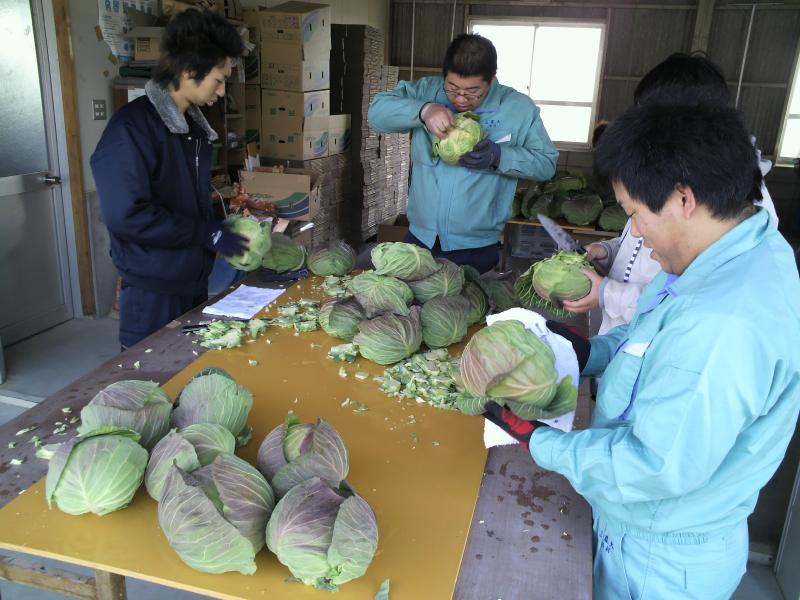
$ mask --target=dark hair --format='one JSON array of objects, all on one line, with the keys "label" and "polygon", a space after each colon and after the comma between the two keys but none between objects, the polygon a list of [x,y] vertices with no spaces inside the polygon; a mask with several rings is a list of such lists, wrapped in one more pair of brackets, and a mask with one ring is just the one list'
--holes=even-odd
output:
[{"label": "dark hair", "polygon": [[634,92],[634,103],[655,102],[666,104],[710,104],[720,106],[731,105],[730,93],[721,70],[702,52],[696,52],[691,54],[675,53],[653,68],[641,79]]},{"label": "dark hair", "polygon": [[607,120],[600,120],[596,125],[593,131],[592,136],[591,144],[592,148],[596,147],[598,143],[600,138],[605,131],[609,124]]},{"label": "dark hair", "polygon": [[708,105],[680,106],[646,103],[630,108],[607,128],[595,151],[595,169],[601,175],[623,185],[632,198],[647,205],[652,212],[659,213],[677,184],[691,187],[699,204],[704,204],[717,219],[733,218],[752,205],[752,193],[755,179],[760,183],[757,158],[740,113],[729,107]]},{"label": "dark hair", "polygon": [[153,79],[163,86],[170,84],[179,89],[181,75],[187,71],[196,82],[204,79],[213,68],[223,64],[227,58],[235,58],[241,55],[243,48],[243,42],[235,27],[220,15],[206,10],[188,9],[175,16],[167,26],[161,42],[161,58]]},{"label": "dark hair", "polygon": [[463,77],[480,76],[487,82],[491,82],[497,71],[497,52],[491,41],[477,34],[460,34],[450,43],[445,54],[442,70],[444,78],[451,72]]}]

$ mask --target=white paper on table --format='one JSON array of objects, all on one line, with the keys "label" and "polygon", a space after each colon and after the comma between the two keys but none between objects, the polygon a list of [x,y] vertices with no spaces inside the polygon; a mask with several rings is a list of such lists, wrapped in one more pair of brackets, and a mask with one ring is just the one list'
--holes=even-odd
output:
[{"label": "white paper on table", "polygon": [[[579,382],[580,371],[577,358],[571,343],[566,338],[551,331],[546,326],[546,319],[537,313],[521,308],[512,308],[503,312],[487,317],[487,327],[499,321],[510,320],[516,320],[522,322],[526,329],[534,333],[553,350],[555,357],[554,365],[558,374],[559,380],[568,375],[572,378],[573,384],[577,386]],[[519,443],[515,439],[495,424],[485,420],[484,431],[484,439],[485,447]],[[552,427],[568,432],[572,430],[575,414],[574,410],[553,419],[541,419],[540,421]]]},{"label": "white paper on table", "polygon": [[244,319],[251,319],[263,308],[277,299],[286,290],[269,288],[262,288],[244,285],[240,285],[238,288],[217,302],[204,308],[202,312],[210,315],[227,316]]}]

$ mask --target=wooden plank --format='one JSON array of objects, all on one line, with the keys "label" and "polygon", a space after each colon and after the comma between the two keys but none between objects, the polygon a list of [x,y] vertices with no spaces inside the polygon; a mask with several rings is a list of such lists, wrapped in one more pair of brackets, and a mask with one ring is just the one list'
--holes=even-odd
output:
[{"label": "wooden plank", "polygon": [[68,160],[68,178],[71,200],[82,312],[86,316],[93,316],[96,312],[89,231],[90,227],[85,198],[75,77],[69,17],[68,0],[53,0],[57,50],[58,58],[65,129],[65,138]]},{"label": "wooden plank", "polygon": [[127,600],[126,592],[125,577],[117,574],[101,570],[95,570],[96,594],[97,600]]},{"label": "wooden plank", "polygon": [[[18,583],[79,599],[93,600],[97,598],[94,579],[57,568],[48,568],[40,564],[23,559],[0,556],[0,580]],[[119,600],[125,600],[123,595]]]}]

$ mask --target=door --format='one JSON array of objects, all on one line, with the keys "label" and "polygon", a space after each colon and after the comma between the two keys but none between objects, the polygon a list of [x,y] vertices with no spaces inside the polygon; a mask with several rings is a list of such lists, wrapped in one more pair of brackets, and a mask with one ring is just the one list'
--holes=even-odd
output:
[{"label": "door", "polygon": [[797,569],[800,564],[800,466],[796,475],[783,532],[777,557],[775,569],[777,581],[786,600],[800,600],[800,574]]},{"label": "door", "polygon": [[0,169],[0,339],[5,346],[72,318],[73,309],[67,248],[65,215],[60,183],[52,87],[40,0],[1,0],[0,5]]}]

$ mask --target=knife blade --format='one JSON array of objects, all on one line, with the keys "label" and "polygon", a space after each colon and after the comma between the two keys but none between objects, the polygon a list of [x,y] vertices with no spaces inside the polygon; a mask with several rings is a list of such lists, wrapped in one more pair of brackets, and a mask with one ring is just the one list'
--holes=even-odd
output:
[{"label": "knife blade", "polygon": [[548,234],[556,243],[559,249],[568,251],[577,252],[582,254],[586,252],[582,245],[573,238],[560,226],[552,219],[542,214],[537,214],[538,219]]}]

